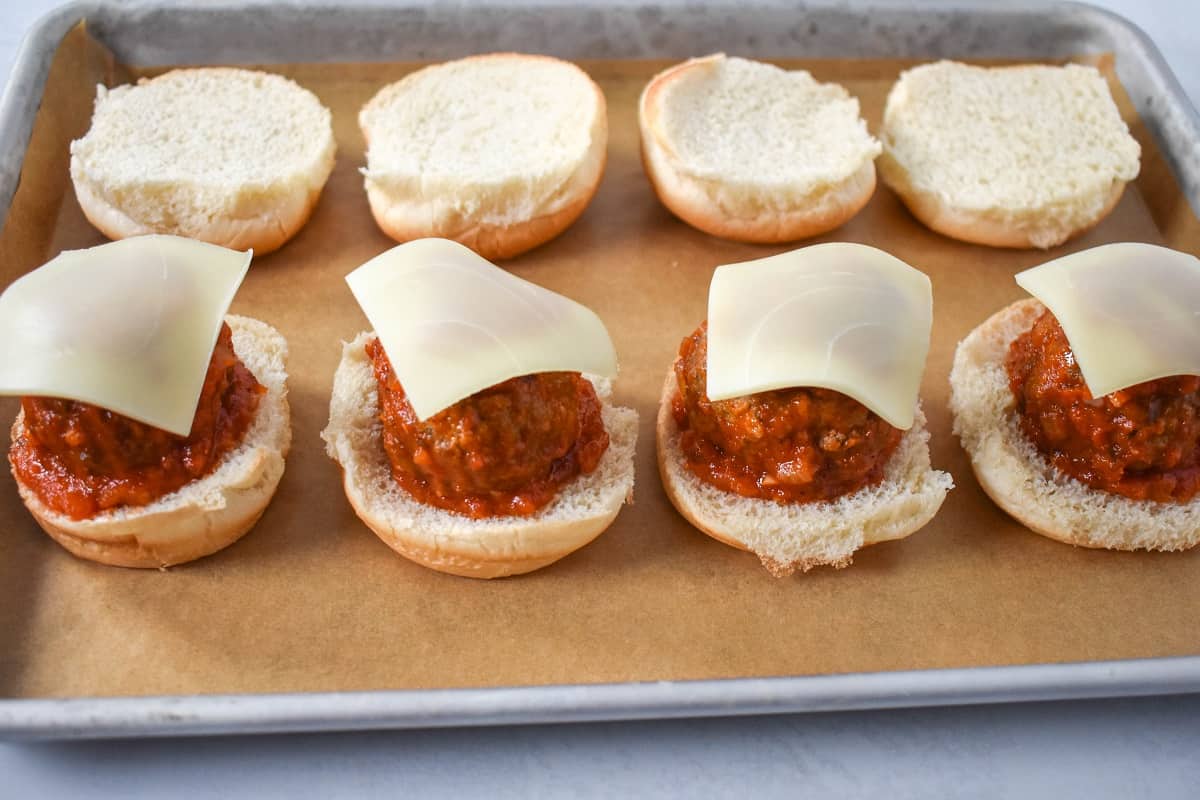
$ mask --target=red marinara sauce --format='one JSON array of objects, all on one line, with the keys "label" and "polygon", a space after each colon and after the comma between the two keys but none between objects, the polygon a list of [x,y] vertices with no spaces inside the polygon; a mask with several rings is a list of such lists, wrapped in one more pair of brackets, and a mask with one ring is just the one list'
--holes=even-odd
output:
[{"label": "red marinara sauce", "polygon": [[835,391],[819,388],[799,388],[769,391],[721,401],[711,401],[706,394],[707,324],[703,324],[682,342],[675,368],[677,391],[673,400],[673,414],[681,435],[681,445],[687,468],[702,480],[722,490],[783,503],[800,503],[830,500],[882,481],[885,465],[901,440],[902,432],[853,399]]},{"label": "red marinara sauce", "polygon": [[208,368],[189,436],[179,436],[102,408],[77,401],[43,397],[22,397],[24,420],[10,451],[9,458],[16,475],[46,506],[73,519],[83,519],[115,507],[145,505],[213,471],[224,455],[238,446],[254,418],[261,395],[266,391],[233,351],[231,328],[223,323]]},{"label": "red marinara sauce", "polygon": [[1030,328],[1011,343],[1005,364],[1022,431],[1059,470],[1094,488],[1135,499],[1163,502],[1187,502],[1200,491],[1200,376],[1174,376],[1143,383],[1094,399],[1083,379],[1062,327],[1048,310]]},{"label": "red marinara sauce", "polygon": [[377,337],[365,345],[377,381],[383,444],[395,481],[418,501],[475,518],[531,515],[551,501],[564,483],[595,470],[610,442],[601,417],[601,405],[591,383],[576,372],[541,373],[510,379],[476,393],[424,421],[419,421]]}]

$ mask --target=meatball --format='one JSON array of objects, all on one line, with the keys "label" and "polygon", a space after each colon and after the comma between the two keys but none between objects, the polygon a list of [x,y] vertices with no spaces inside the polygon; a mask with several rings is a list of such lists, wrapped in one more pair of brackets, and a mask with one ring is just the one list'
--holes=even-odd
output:
[{"label": "meatball", "polygon": [[234,352],[231,329],[223,323],[211,358],[189,435],[183,437],[88,403],[48,397],[23,397],[24,424],[10,451],[10,460],[17,475],[49,508],[78,520],[115,507],[145,505],[211,472],[226,453],[238,446],[254,418],[263,388]]},{"label": "meatball", "polygon": [[601,418],[601,404],[591,383],[576,372],[543,373],[513,378],[476,393],[424,421],[419,421],[377,338],[365,346],[377,380],[383,443],[396,482],[419,501],[474,517],[532,514],[550,502],[563,484],[596,468],[610,441]]},{"label": "meatball", "polygon": [[1094,399],[1085,383],[1062,328],[1051,312],[1046,311],[1031,328],[1012,342],[1005,364],[1022,431],[1043,455],[1061,471],[1094,488],[1140,500],[1187,502],[1200,490],[1200,376],[1174,376],[1143,383]]},{"label": "meatball", "polygon": [[678,389],[673,404],[674,418],[681,432],[681,444],[688,469],[703,480],[723,490],[784,503],[799,503],[829,500],[881,482],[886,463],[900,442],[903,433],[855,400],[837,392],[820,388],[799,388],[770,391],[714,402],[706,395],[707,323],[683,340],[675,366]]}]

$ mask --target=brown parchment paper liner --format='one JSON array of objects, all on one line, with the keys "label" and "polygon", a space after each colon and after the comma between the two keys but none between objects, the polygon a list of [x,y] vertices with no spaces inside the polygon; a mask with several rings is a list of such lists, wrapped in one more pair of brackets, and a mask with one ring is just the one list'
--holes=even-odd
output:
[{"label": "brown parchment paper liner", "polygon": [[[703,318],[710,273],[719,264],[763,257],[788,248],[740,245],[708,237],[675,220],[655,199],[639,165],[635,106],[641,86],[664,62],[584,62],[607,95],[611,137],[607,171],[593,204],[564,236],[506,265],[517,274],[590,305],[608,324],[622,361],[615,399],[641,412],[635,501],[595,543],[543,571],[513,579],[485,583],[431,572],[397,557],[357,521],[341,491],[338,470],[319,441],[340,344],[367,325],[341,278],[352,268],[393,245],[372,222],[357,169],[364,161],[356,111],[379,87],[404,75],[413,65],[367,64],[271,66],[317,93],[333,109],[338,163],[311,222],[281,252],[256,260],[232,308],[276,325],[289,340],[294,443],[279,493],[256,529],[232,547],[210,558],[164,572],[124,570],[76,560],[43,535],[22,507],[10,476],[0,478],[0,694],[9,698],[483,686],[809,674],[1200,654],[1200,554],[1130,554],[1078,550],[1031,534],[985,499],[950,428],[947,376],[955,342],[990,313],[1023,295],[1011,276],[1045,259],[1108,241],[1143,240],[1198,252],[1198,223],[1119,86],[1118,99],[1143,148],[1143,172],[1111,217],[1082,239],[1046,253],[995,250],[958,243],[925,230],[883,186],[853,222],[817,241],[846,240],[877,245],[929,273],[935,290],[933,341],[923,387],[935,466],[951,471],[958,485],[933,523],[911,538],[861,551],[852,567],[775,580],[750,555],[719,544],[695,531],[674,512],[660,486],[654,460],[653,421],[659,386],[681,338]],[[61,250],[103,242],[81,215],[67,176],[68,142],[87,128],[96,82],[120,82],[143,72],[125,69],[80,29],[65,39],[54,64],[12,211],[0,236],[0,267],[4,285]],[[888,87],[907,62],[790,62],[848,86],[876,131]],[[3,419],[12,419],[16,402],[0,402]]]}]

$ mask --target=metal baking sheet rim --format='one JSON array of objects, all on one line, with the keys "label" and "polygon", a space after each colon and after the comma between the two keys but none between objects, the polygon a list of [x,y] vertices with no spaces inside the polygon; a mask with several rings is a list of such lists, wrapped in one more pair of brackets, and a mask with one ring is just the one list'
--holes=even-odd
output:
[{"label": "metal baking sheet rim", "polygon": [[[808,676],[465,689],[385,690],[350,692],[48,699],[0,699],[0,737],[11,739],[76,739],[448,727],[744,715],[1156,695],[1200,692],[1200,655],[1169,658]],[[1062,2],[1016,9],[1011,13],[1068,12],[1086,17],[1094,32],[1119,33],[1131,52],[1120,50],[1116,35],[1110,41],[1119,54],[1136,60],[1154,85],[1133,97],[1136,108],[1155,134],[1194,209],[1200,209],[1200,119],[1152,42],[1135,26],[1113,13],[1082,4]],[[7,215],[53,55],[64,34],[81,21],[131,12],[169,13],[184,6],[155,2],[122,9],[105,3],[78,1],[47,14],[26,34],[0,104],[0,212]],[[954,10],[986,9],[985,1],[956,3]],[[853,8],[829,4],[806,4],[797,10]],[[709,7],[736,9],[735,3],[716,2]],[[1167,103],[1153,102],[1153,87]],[[581,4],[600,9],[603,0]]]},{"label": "metal baking sheet rim", "polygon": [[1200,691],[1200,655],[1174,658],[793,677],[496,688],[77,699],[0,700],[0,735],[16,739],[74,739],[395,729],[750,715],[1172,694]]}]

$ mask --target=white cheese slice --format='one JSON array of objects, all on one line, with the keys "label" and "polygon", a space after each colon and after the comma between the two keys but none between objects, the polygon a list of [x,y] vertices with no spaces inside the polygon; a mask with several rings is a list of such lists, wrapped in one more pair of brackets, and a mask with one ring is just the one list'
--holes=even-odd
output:
[{"label": "white cheese slice", "polygon": [[83,250],[65,252],[12,283],[0,297],[0,394],[58,397],[93,404],[181,436],[188,436],[222,320],[249,266],[252,255],[180,237],[154,235],[126,239]]},{"label": "white cheese slice", "polygon": [[707,395],[715,401],[781,388],[820,387],[838,391],[860,402],[897,429],[911,428],[930,339],[932,312],[931,283],[926,275],[887,253],[861,244],[831,243],[812,246],[767,258],[718,267],[709,286],[708,326]]},{"label": "white cheese slice", "polygon": [[1200,374],[1200,259],[1190,254],[1143,243],[1117,243],[1096,247],[1057,259],[1017,274],[1016,282],[1050,309],[1060,323],[1089,390],[1097,398],[1143,382],[1169,376]]},{"label": "white cheese slice", "polygon": [[612,378],[618,371],[615,350],[605,326],[593,311],[574,301],[516,277],[454,241],[430,238],[404,243],[372,259],[346,276],[347,283],[374,329],[418,418],[423,420],[488,387],[514,377],[552,371],[574,371]]}]

